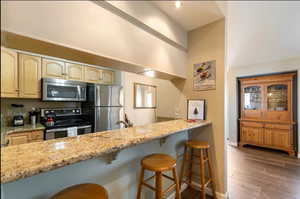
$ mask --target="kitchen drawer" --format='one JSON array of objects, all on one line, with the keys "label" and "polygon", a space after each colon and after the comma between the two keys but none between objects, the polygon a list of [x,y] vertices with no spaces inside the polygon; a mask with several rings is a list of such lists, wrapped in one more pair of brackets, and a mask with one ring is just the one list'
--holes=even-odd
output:
[{"label": "kitchen drawer", "polygon": [[31,134],[31,140],[43,140],[43,131],[32,131]]},{"label": "kitchen drawer", "polygon": [[253,122],[241,122],[241,126],[244,127],[258,127],[259,128],[264,127],[264,124],[263,123]]},{"label": "kitchen drawer", "polygon": [[292,125],[277,124],[265,124],[265,128],[274,129],[291,130],[292,129]]}]

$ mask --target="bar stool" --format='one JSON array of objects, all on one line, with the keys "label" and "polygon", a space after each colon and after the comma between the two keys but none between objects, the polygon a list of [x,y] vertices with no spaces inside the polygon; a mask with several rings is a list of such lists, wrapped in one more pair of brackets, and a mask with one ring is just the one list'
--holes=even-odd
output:
[{"label": "bar stool", "polygon": [[[206,142],[200,141],[188,141],[185,143],[184,154],[184,159],[182,165],[180,177],[180,184],[181,186],[184,181],[189,187],[194,188],[199,188],[197,186],[193,185],[192,180],[193,175],[195,174],[193,171],[194,164],[196,164],[194,161],[194,157],[195,157],[199,158],[200,162],[200,169],[200,187],[202,198],[202,199],[206,199],[206,194],[205,190],[208,185],[211,184],[214,199],[215,198],[216,199],[215,184],[212,176],[212,172],[211,163],[208,150],[209,150],[210,145]],[[207,163],[208,169],[208,179],[206,179],[205,170],[205,163]],[[187,162],[189,162],[189,170],[188,170],[185,175],[185,167]],[[196,155],[193,153],[197,150],[198,150],[200,154],[201,155]],[[190,160],[189,158],[188,149],[190,149]],[[185,181],[184,178],[188,178]]]},{"label": "bar stool", "polygon": [[[137,199],[141,199],[141,197],[142,187],[145,186],[149,188],[154,191],[155,191],[155,197],[156,199],[160,199],[164,198],[165,194],[175,188],[176,192],[176,199],[181,199],[180,192],[179,182],[177,177],[176,168],[176,160],[172,157],[168,155],[164,154],[153,154],[148,156],[147,156],[142,159],[141,163],[142,169],[141,167],[140,179],[138,187]],[[162,183],[163,177],[170,180],[174,182],[174,184],[170,185],[164,192],[162,187],[163,187]],[[144,174],[145,170],[148,170],[156,173],[152,176],[144,180]],[[155,187],[152,186],[146,183],[148,181],[154,178],[155,178]],[[162,173],[166,171],[172,171],[173,177],[169,177],[169,176]]]},{"label": "bar stool", "polygon": [[105,188],[101,186],[100,185],[87,183],[88,184],[80,184],[69,187],[57,193],[53,196],[52,195],[51,199],[108,199],[108,194]]}]

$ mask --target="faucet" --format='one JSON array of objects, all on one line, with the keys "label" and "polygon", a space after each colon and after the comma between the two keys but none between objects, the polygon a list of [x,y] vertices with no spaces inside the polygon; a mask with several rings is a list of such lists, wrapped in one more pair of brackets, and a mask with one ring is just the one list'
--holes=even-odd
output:
[{"label": "faucet", "polygon": [[126,112],[125,115],[125,121],[123,121],[121,120],[116,123],[117,124],[122,124],[120,123],[124,124],[125,128],[128,128],[133,126],[133,124],[128,118]]},{"label": "faucet", "polygon": [[131,125],[124,121],[120,120],[121,121],[116,122],[116,124],[122,124],[120,123],[124,124],[125,128],[128,128],[132,126],[133,125]]}]

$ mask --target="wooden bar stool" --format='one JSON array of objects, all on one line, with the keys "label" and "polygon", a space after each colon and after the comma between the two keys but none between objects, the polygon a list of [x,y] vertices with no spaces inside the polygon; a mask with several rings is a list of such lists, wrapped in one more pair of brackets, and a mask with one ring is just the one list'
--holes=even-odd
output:
[{"label": "wooden bar stool", "polygon": [[[153,154],[143,158],[141,162],[141,166],[142,166],[141,170],[140,179],[138,187],[137,199],[141,199],[142,186],[145,186],[149,188],[154,191],[155,191],[155,199],[160,199],[164,198],[165,194],[175,188],[176,192],[176,199],[181,199],[180,192],[179,182],[177,177],[176,168],[176,160],[172,157],[168,155],[162,154]],[[174,182],[175,183],[170,186],[164,191],[163,190],[163,186],[162,182],[163,178],[164,177]],[[152,176],[144,180],[144,174],[145,170],[147,170],[155,172],[155,175]],[[155,187],[152,186],[146,183],[148,181],[154,178],[155,178]],[[173,177],[169,177],[169,176],[162,173],[162,172],[166,172],[164,171],[172,171],[173,175]]]},{"label": "wooden bar stool", "polygon": [[108,194],[105,188],[101,186],[100,185],[87,183],[88,184],[80,184],[69,187],[59,192],[50,198],[53,199],[108,199]]},{"label": "wooden bar stool", "polygon": [[[202,199],[206,199],[206,194],[205,190],[208,185],[211,184],[214,199],[215,198],[216,199],[215,184],[212,176],[212,172],[211,163],[209,155],[209,145],[207,142],[199,141],[187,141],[185,145],[184,152],[184,159],[182,165],[180,177],[180,184],[181,186],[184,181],[189,187],[193,188],[197,188],[195,189],[199,188],[193,184],[192,179],[195,174],[193,171],[194,163],[196,165],[194,157],[195,157],[199,158],[200,162],[196,164],[200,165],[200,187],[202,198]],[[205,170],[205,163],[207,163],[208,169],[208,179],[206,179]],[[185,165],[186,167],[186,163],[189,163],[189,168],[186,173]],[[197,150],[199,151],[200,155],[196,155],[193,153]],[[189,156],[188,149],[190,149],[190,159]],[[186,179],[183,178],[188,178]]]}]

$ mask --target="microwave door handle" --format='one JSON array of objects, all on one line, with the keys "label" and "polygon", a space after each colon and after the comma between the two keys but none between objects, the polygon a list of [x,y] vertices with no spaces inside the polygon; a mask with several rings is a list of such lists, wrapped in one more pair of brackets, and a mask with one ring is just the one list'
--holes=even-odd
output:
[{"label": "microwave door handle", "polygon": [[79,85],[77,85],[78,94],[78,98],[80,101],[81,97],[81,89]]}]

